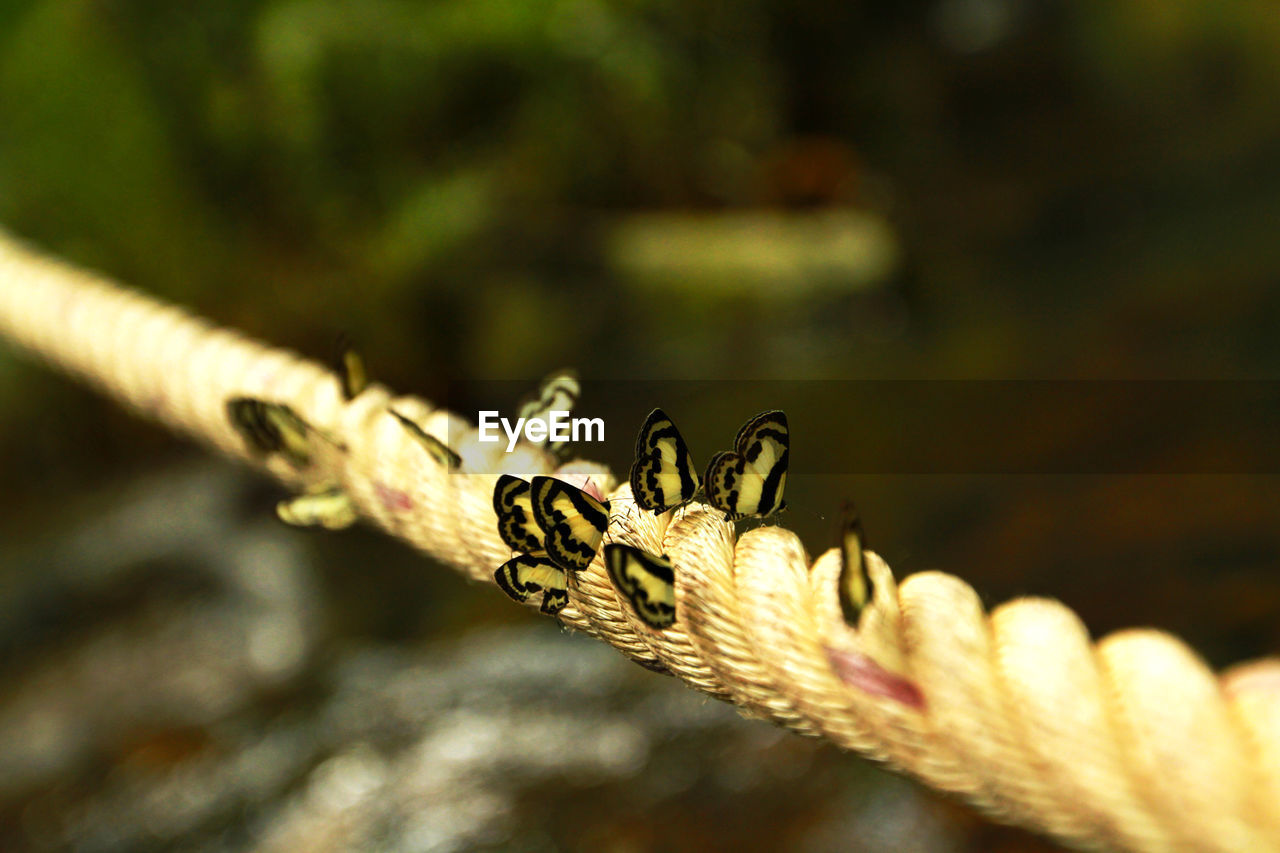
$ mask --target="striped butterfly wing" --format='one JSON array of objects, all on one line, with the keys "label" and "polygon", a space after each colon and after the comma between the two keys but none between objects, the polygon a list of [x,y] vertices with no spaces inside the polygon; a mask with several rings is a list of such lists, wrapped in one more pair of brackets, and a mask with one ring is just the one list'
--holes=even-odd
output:
[{"label": "striped butterfly wing", "polygon": [[[536,394],[523,401],[517,413],[517,418],[549,420],[550,413],[554,411],[571,412],[575,407],[580,395],[580,381],[575,370],[564,369],[550,374],[543,379]],[[566,442],[552,440],[548,438],[540,443],[554,453],[559,453],[564,450]]]},{"label": "striped butterfly wing", "polygon": [[566,572],[545,557],[519,554],[495,570],[494,579],[501,590],[514,600],[523,603],[534,593],[541,591],[543,595],[540,611],[552,615],[559,613],[568,603]]},{"label": "striped butterfly wing", "polygon": [[576,572],[586,569],[598,550],[608,525],[609,513],[609,502],[601,502],[579,489],[553,477],[541,476],[532,478],[531,487],[534,519],[544,532],[545,552],[552,561],[567,571]]},{"label": "striped butterfly wing", "polygon": [[502,475],[496,483],[493,498],[493,506],[498,519],[498,532],[505,544],[513,550],[533,554],[542,554],[544,550],[544,534],[535,517],[532,504],[532,490],[528,482],[511,475]]},{"label": "striped butterfly wing", "polygon": [[363,358],[345,334],[339,337],[338,346],[339,353],[337,361],[341,392],[345,401],[350,402],[360,395],[370,384],[368,372]]},{"label": "striped butterfly wing", "polygon": [[394,409],[387,409],[390,412],[438,465],[452,471],[458,469],[461,464],[461,457],[443,442],[428,433],[414,421]]},{"label": "striped butterfly wing", "polygon": [[718,453],[709,464],[703,477],[708,503],[726,514],[729,521],[754,516],[768,516],[782,509],[789,456],[789,430],[785,413],[775,410],[756,415],[741,428],[735,440],[735,450]]},{"label": "striped butterfly wing", "polygon": [[564,369],[550,374],[543,379],[536,394],[522,401],[517,413],[518,418],[545,418],[550,411],[572,411],[580,395],[580,381],[576,372],[570,369]]},{"label": "striped butterfly wing", "polygon": [[693,459],[682,436],[665,412],[655,408],[644,421],[637,439],[634,462],[630,474],[632,492],[637,504],[643,508],[657,514],[681,505],[692,499],[698,488]]},{"label": "striped butterfly wing", "polygon": [[670,560],[624,544],[609,544],[604,547],[604,560],[607,571],[615,587],[629,602],[639,618],[648,626],[660,630],[671,626],[676,621],[675,606],[674,572]]},{"label": "striped butterfly wing", "polygon": [[286,523],[297,526],[318,526],[331,530],[340,530],[352,526],[358,519],[358,512],[350,497],[341,487],[331,486],[304,493],[278,503],[276,509],[277,516]]},{"label": "striped butterfly wing", "polygon": [[312,438],[318,433],[289,406],[281,403],[274,403],[251,397],[237,397],[228,400],[226,404],[227,416],[232,425],[251,448],[262,455],[277,453],[283,456],[296,468],[304,468],[310,465],[314,448]]},{"label": "striped butterfly wing", "polygon": [[841,559],[841,569],[838,582],[838,594],[843,616],[849,625],[856,627],[860,616],[874,595],[874,585],[867,571],[864,553],[865,540],[860,518],[850,503],[844,508],[839,544]]}]

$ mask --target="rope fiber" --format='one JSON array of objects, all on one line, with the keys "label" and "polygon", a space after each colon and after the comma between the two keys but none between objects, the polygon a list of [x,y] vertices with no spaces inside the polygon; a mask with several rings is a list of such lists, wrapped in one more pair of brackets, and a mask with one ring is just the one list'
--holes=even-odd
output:
[{"label": "rope fiber", "polygon": [[[1179,639],[1155,629],[1122,630],[1094,643],[1076,614],[1055,600],[1023,597],[986,613],[975,590],[954,576],[930,570],[896,583],[886,562],[870,551],[866,556],[876,594],[854,630],[842,620],[836,589],[840,558],[835,548],[811,561],[795,533],[767,525],[738,536],[720,514],[697,502],[661,518],[640,510],[603,467],[579,461],[558,470],[592,477],[614,501],[607,541],[623,542],[671,557],[676,573],[677,623],[661,633],[646,628],[612,587],[599,556],[572,584],[561,622],[610,644],[644,667],[672,674],[696,689],[801,734],[821,737],[966,800],[992,819],[1036,830],[1079,848],[1155,851],[1280,851],[1280,658],[1262,659],[1216,674]],[[536,448],[478,444],[472,425],[415,397],[396,397],[376,383],[348,404],[331,370],[284,350],[269,347],[30,250],[0,232],[0,335],[145,415],[298,487],[331,480],[342,484],[364,518],[436,559],[485,584],[510,554],[497,535],[491,495],[499,472],[553,473],[555,461]],[[280,458],[257,459],[227,419],[226,400],[239,395],[286,403],[309,422],[339,438],[345,450],[325,453],[301,474]],[[451,446],[464,458],[461,471],[450,472],[436,463],[388,412],[390,405]]]}]

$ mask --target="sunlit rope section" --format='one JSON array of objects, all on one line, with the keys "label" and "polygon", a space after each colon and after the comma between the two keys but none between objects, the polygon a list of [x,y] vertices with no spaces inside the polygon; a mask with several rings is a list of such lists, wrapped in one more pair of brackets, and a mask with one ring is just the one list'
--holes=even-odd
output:
[{"label": "sunlit rope section", "polygon": [[[1092,849],[1244,851],[1280,850],[1280,658],[1252,662],[1218,676],[1178,639],[1156,630],[1120,631],[1095,644],[1073,612],[1051,599],[1019,599],[986,614],[974,589],[952,575],[926,571],[897,584],[882,558],[865,553],[874,595],[853,629],[843,620],[836,592],[840,556],[834,549],[812,561],[795,534],[778,526],[759,527],[739,537],[721,515],[698,502],[659,517],[640,510],[604,468],[577,461],[557,473],[589,476],[613,498],[606,543],[629,544],[670,557],[676,577],[677,621],[664,631],[648,628],[611,585],[600,556],[572,583],[562,622],[609,643],[640,663],[798,733],[821,736],[967,800],[992,818],[1045,832],[1067,844]],[[82,379],[141,413],[242,460],[258,463],[227,419],[226,400],[244,396],[283,403],[337,440],[302,473],[275,457],[258,464],[299,489],[316,480],[341,484],[366,519],[470,577],[487,583],[511,554],[497,534],[491,496],[499,472],[552,473],[554,461],[537,449],[479,445],[468,422],[413,397],[394,398],[377,385],[348,403],[330,370],[285,351],[269,347],[36,253],[0,233],[0,333],[30,353]],[[388,412],[391,405],[462,456],[457,472],[440,466]]]}]

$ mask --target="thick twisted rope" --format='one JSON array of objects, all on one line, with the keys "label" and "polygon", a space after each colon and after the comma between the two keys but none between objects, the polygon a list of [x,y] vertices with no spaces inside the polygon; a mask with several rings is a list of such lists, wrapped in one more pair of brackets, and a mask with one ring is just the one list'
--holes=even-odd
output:
[{"label": "thick twisted rope", "polygon": [[[1244,851],[1280,850],[1280,659],[1258,660],[1217,676],[1178,639],[1157,630],[1123,630],[1094,644],[1075,613],[1053,600],[1017,599],[987,615],[972,587],[940,571],[916,574],[897,586],[887,565],[876,554],[866,554],[876,592],[856,631],[843,622],[835,593],[840,556],[833,549],[811,563],[797,536],[782,527],[761,527],[738,537],[719,515],[696,503],[665,518],[636,510],[625,485],[616,490],[608,538],[670,555],[676,568],[679,622],[664,632],[649,631],[615,593],[598,558],[574,583],[561,621],[613,645],[634,660],[799,733],[817,735],[962,797],[994,819],[1046,832],[1067,844],[1096,849]],[[256,461],[226,418],[226,399],[246,395],[289,404],[308,421],[338,436],[347,449],[323,457],[311,475],[339,481],[370,521],[477,580],[488,582],[510,553],[497,536],[490,496],[501,467],[550,472],[553,461],[530,447],[508,457],[498,445],[478,445],[471,425],[414,397],[395,397],[377,385],[347,404],[330,370],[280,349],[273,349],[28,250],[0,235],[0,334],[155,419],[246,461]],[[463,453],[462,473],[441,469],[386,411],[390,404]],[[280,458],[266,460],[271,473],[298,486],[304,479]],[[587,462],[570,466],[611,487],[609,472]]]}]

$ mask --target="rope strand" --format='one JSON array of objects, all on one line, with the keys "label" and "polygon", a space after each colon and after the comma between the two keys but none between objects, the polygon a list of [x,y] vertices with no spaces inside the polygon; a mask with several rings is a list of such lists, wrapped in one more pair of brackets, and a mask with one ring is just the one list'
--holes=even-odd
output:
[{"label": "rope strand", "polygon": [[[676,568],[679,622],[663,633],[646,629],[612,588],[599,558],[573,581],[562,622],[610,644],[643,666],[675,675],[691,686],[801,734],[818,735],[965,799],[994,819],[1045,832],[1068,844],[1090,849],[1280,851],[1280,659],[1255,660],[1216,677],[1179,639],[1153,630],[1122,631],[1093,644],[1077,616],[1057,601],[1029,598],[1007,603],[988,615],[967,583],[938,571],[916,574],[897,586],[884,560],[867,553],[876,592],[856,632],[844,624],[835,596],[839,557],[834,550],[811,562],[796,535],[780,527],[761,527],[738,537],[719,515],[696,503],[662,518],[640,511],[606,469],[577,461],[572,468],[612,492],[613,514],[607,538],[669,555]],[[491,583],[494,570],[511,555],[498,536],[490,498],[502,466],[550,474],[553,460],[525,446],[517,459],[475,441],[475,429],[455,415],[375,385],[347,404],[330,370],[283,350],[271,348],[26,249],[0,234],[0,334],[144,414],[297,487],[326,479],[340,484],[369,521],[477,581]],[[282,402],[344,443],[301,474],[280,459],[255,460],[225,415],[225,400],[236,395]],[[387,412],[391,405],[463,455],[462,473],[441,469]]]}]

